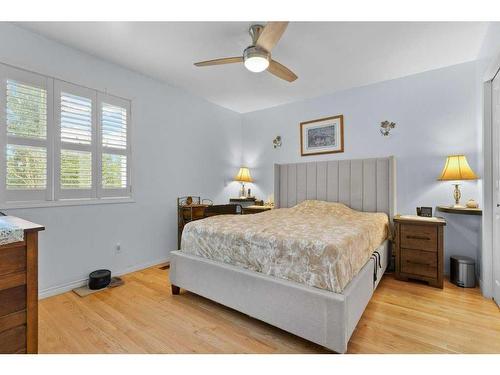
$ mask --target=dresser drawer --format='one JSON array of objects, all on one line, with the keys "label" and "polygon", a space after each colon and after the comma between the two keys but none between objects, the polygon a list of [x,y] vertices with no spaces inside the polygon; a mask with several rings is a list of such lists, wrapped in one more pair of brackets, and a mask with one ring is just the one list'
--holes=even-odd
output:
[{"label": "dresser drawer", "polygon": [[400,231],[401,239],[400,238],[401,244],[399,245],[403,248],[417,249],[436,252],[438,247],[437,239],[438,237],[437,230],[437,226],[419,225],[413,225],[403,224]]},{"label": "dresser drawer", "polygon": [[433,252],[422,251],[418,250],[408,249],[401,249],[401,270],[403,273],[431,278],[437,278],[437,267],[438,263],[437,254]]},{"label": "dresser drawer", "polygon": [[1,290],[0,293],[0,317],[19,311],[26,309],[26,285],[22,285],[13,288]]},{"label": "dresser drawer", "polygon": [[21,353],[26,353],[26,328],[25,324],[20,326],[16,327],[0,333],[0,353],[10,354]]},{"label": "dresser drawer", "polygon": [[16,312],[11,314],[0,317],[0,333],[6,331],[15,327],[18,326],[26,324],[27,320],[26,319],[26,311],[22,311]]},{"label": "dresser drawer", "polygon": [[26,270],[26,248],[23,242],[18,246],[13,247],[0,249],[0,277],[7,274],[21,272]]}]

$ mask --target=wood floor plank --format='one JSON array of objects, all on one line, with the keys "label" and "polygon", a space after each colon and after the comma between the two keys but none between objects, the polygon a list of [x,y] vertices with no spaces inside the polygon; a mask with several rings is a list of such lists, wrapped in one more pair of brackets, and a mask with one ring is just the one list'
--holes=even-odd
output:
[{"label": "wood floor plank", "polygon": [[[39,352],[44,353],[331,353],[324,348],[212,301],[185,291],[178,296],[171,296],[167,270],[153,267],[124,276],[125,286],[110,289],[82,298],[71,292],[41,300],[39,306]],[[500,353],[500,311],[493,301],[483,298],[479,289],[463,289],[446,282],[444,289],[436,289],[420,283],[410,283],[396,280],[387,274],[381,282],[358,325],[348,345],[348,353]]]}]

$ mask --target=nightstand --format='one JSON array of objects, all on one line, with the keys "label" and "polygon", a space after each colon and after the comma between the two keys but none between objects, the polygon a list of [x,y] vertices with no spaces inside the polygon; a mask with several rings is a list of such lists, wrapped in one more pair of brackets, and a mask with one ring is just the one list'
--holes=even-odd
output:
[{"label": "nightstand", "polygon": [[272,209],[272,207],[268,206],[252,205],[251,206],[243,207],[243,214],[253,214],[262,212],[267,211]]},{"label": "nightstand", "polygon": [[443,288],[444,258],[443,260],[444,244],[444,228],[446,221],[442,218],[433,217],[429,218],[411,215],[396,215],[393,220],[395,224],[396,278],[405,281],[412,279],[424,281],[433,287]]}]

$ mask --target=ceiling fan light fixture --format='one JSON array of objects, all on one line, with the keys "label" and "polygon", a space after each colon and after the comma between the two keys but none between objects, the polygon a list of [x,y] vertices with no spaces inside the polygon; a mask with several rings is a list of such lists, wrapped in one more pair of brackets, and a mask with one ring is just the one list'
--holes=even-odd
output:
[{"label": "ceiling fan light fixture", "polygon": [[266,51],[254,46],[252,46],[245,49],[243,57],[244,59],[244,64],[247,69],[252,72],[258,73],[266,70],[269,66],[270,54]]}]

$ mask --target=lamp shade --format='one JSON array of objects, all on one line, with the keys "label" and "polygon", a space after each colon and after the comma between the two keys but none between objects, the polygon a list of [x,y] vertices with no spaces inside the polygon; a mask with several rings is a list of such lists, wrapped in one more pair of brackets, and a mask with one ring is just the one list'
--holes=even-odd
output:
[{"label": "lamp shade", "polygon": [[479,178],[473,171],[470,167],[465,156],[463,155],[452,155],[447,157],[446,163],[438,180],[474,180]]},{"label": "lamp shade", "polygon": [[239,170],[239,171],[235,178],[235,181],[244,182],[253,182],[253,181],[251,177],[249,169],[245,167],[241,167]]}]

